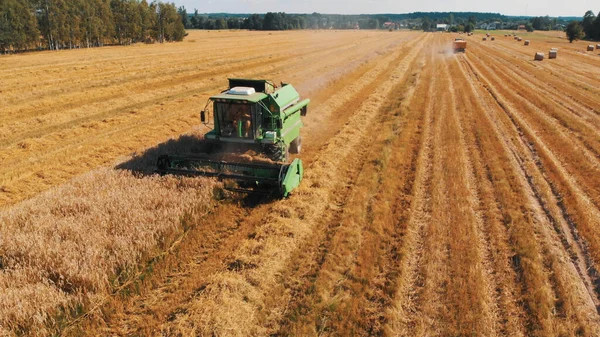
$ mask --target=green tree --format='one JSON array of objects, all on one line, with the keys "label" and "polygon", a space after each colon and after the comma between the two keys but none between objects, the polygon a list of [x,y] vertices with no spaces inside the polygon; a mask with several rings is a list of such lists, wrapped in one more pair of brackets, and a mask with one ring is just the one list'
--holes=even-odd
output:
[{"label": "green tree", "polygon": [[594,32],[593,31],[593,25],[594,21],[596,18],[593,12],[594,11],[588,10],[584,15],[583,20],[581,24],[583,29],[583,31],[588,38],[592,38]]},{"label": "green tree", "polygon": [[432,23],[430,19],[427,16],[423,18],[422,23],[422,30],[426,32],[431,30]]},{"label": "green tree", "polygon": [[595,19],[593,23],[592,30],[592,34],[591,38],[594,39],[600,39],[600,15],[598,15]]},{"label": "green tree", "polygon": [[181,18],[183,24],[185,28],[191,28],[191,25],[187,11],[185,8],[185,6],[180,6],[177,11]]},{"label": "green tree", "polygon": [[528,32],[532,32],[534,31],[534,27],[532,23],[531,22],[527,22],[529,23],[526,23],[525,28],[526,26],[526,31]]},{"label": "green tree", "polygon": [[24,50],[28,49],[38,42],[39,34],[36,17],[33,13],[33,8],[28,4],[18,0],[4,0],[0,2],[0,52],[5,53],[12,49],[15,50]]},{"label": "green tree", "polygon": [[181,41],[185,36],[185,29],[174,4],[167,4],[160,2],[155,5],[156,20],[155,23],[155,39],[161,43],[167,41]]},{"label": "green tree", "polygon": [[215,28],[220,30],[221,29],[228,29],[228,27],[227,23],[224,18],[220,18],[215,21]]},{"label": "green tree", "polygon": [[575,40],[581,39],[583,36],[583,28],[580,22],[578,21],[571,21],[566,28],[565,32],[570,43],[571,43]]}]

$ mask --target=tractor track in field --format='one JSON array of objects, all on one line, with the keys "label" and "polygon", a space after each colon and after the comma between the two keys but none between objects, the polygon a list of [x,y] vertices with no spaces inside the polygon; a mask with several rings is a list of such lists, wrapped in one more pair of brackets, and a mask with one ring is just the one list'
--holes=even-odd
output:
[{"label": "tractor track in field", "polygon": [[[597,128],[600,121],[600,112],[597,107],[598,101],[585,96],[582,91],[574,89],[566,85],[556,77],[548,74],[548,69],[538,69],[538,67],[526,63],[524,67],[522,66],[517,69],[522,73],[518,74],[513,68],[513,64],[500,54],[486,54],[487,57],[504,66],[513,78],[519,78],[528,83],[530,88],[538,92],[543,93],[545,97],[549,99],[554,103],[559,105],[565,111],[579,118],[581,120],[575,120],[571,117],[569,121],[580,123],[591,129]],[[569,128],[568,122],[560,120],[560,116],[553,117],[564,127]],[[563,95],[556,95],[557,91],[563,93]],[[570,117],[569,114],[564,114],[566,118]]]},{"label": "tractor track in field", "polygon": [[[569,111],[574,109],[565,109],[561,111],[553,104],[542,102],[536,105],[532,110],[546,122],[556,128],[563,138],[567,138],[566,133],[575,134],[576,139],[580,142],[576,145],[585,151],[584,156],[594,163],[594,167],[600,167],[600,158],[599,151],[600,145],[597,141],[591,144],[586,138],[593,130],[597,129],[598,125],[594,125],[581,118],[575,119],[569,116]],[[496,73],[502,74],[507,83],[513,83],[513,88],[520,84],[519,96],[523,97],[521,104],[529,104],[525,97],[533,97],[536,93],[540,93],[551,101],[560,105],[565,106],[573,102],[568,102],[560,96],[556,96],[551,92],[544,89],[544,84],[533,75],[527,73],[520,76],[521,81],[517,82],[513,78],[519,78],[519,75],[509,67],[497,67]],[[484,55],[488,61],[492,59],[499,63],[503,63],[498,55],[490,56]],[[485,62],[482,56],[477,56],[479,57]],[[524,91],[529,89],[529,94]],[[519,68],[526,72],[527,70]]]},{"label": "tractor track in field", "polygon": [[[552,75],[557,74],[561,74],[563,79],[584,90],[590,90],[598,94],[597,86],[589,86],[593,82],[598,82],[598,80],[594,75],[594,71],[589,71],[590,67],[586,72],[576,65],[581,63],[571,60],[571,62],[566,63],[559,59],[552,60],[553,63],[551,68],[544,60],[541,64],[533,61],[533,53],[539,50],[529,47],[512,45],[503,41],[498,44],[493,43],[493,47],[477,41],[474,44],[488,49],[488,54],[495,54],[489,50],[498,51],[503,54],[523,62],[527,62],[532,66],[542,68],[548,70]],[[600,66],[600,59],[592,64],[588,64],[591,65]],[[567,50],[572,56],[581,56],[577,53],[573,53]],[[583,60],[588,61],[588,59],[579,57],[579,61]],[[563,50],[559,50],[559,58]]]},{"label": "tractor track in field", "polygon": [[496,309],[500,318],[498,325],[498,335],[524,336],[524,332],[521,327],[524,315],[522,306],[517,304],[517,298],[522,291],[520,286],[516,281],[516,271],[509,263],[511,257],[515,253],[510,250],[500,203],[494,192],[490,163],[484,160],[485,154],[482,147],[485,137],[491,133],[483,134],[482,125],[486,118],[479,119],[468,111],[483,111],[490,110],[488,103],[480,94],[474,84],[471,73],[468,73],[463,64],[465,58],[459,58],[456,66],[461,75],[457,75],[457,82],[465,82],[463,86],[467,86],[462,93],[472,93],[465,100],[466,109],[460,114],[468,130],[466,137],[472,145],[468,147],[472,160],[475,178],[474,183],[477,187],[477,193],[480,197],[478,208],[484,223],[481,230],[485,241],[492,271],[490,275],[497,301]]},{"label": "tractor track in field", "polygon": [[[597,121],[599,120],[600,111],[597,106],[598,101],[591,97],[587,96],[585,90],[579,90],[568,85],[565,85],[565,77],[563,73],[557,73],[556,69],[545,64],[538,63],[537,65],[527,62],[523,66],[519,66],[518,70],[524,72],[519,77],[535,85],[538,90],[546,93],[546,97],[550,98],[563,107],[584,120],[591,119]],[[495,53],[486,53],[490,57],[506,66],[514,67],[514,63],[507,59],[506,55]],[[577,109],[573,109],[569,102],[576,103]],[[564,95],[555,95],[559,92]]]},{"label": "tractor track in field", "polygon": [[[456,248],[452,249],[454,262],[450,265],[461,266],[454,272],[461,276],[455,284],[456,293],[461,293],[464,282],[471,282],[467,287],[472,288],[472,294],[478,299],[469,303],[458,295],[454,300],[457,312],[466,312],[471,311],[470,315],[459,321],[457,332],[469,332],[466,326],[475,325],[472,331],[489,336],[498,335],[499,328],[506,319],[499,317],[498,300],[495,291],[498,287],[498,280],[494,279],[493,261],[491,257],[490,240],[484,224],[484,210],[487,206],[483,204],[481,192],[476,176],[471,143],[467,143],[466,123],[462,115],[462,111],[468,111],[463,96],[465,89],[461,88],[464,84],[462,74],[458,68],[457,58],[444,58],[444,73],[450,81],[451,120],[455,126],[454,130],[458,131],[454,137],[459,150],[456,156],[449,154],[450,159],[460,161],[463,171],[458,170],[456,176],[451,176],[449,184],[456,195],[449,200],[458,200],[464,199],[467,205],[460,205],[450,213],[462,214],[468,219],[471,226],[464,226],[464,237],[453,240]],[[461,248],[460,244],[473,246],[473,250],[469,252],[469,260],[465,265],[463,253],[455,253]],[[468,271],[467,265],[476,265],[476,272]],[[467,190],[466,192],[459,188],[455,188],[457,183]],[[461,222],[457,220],[455,227],[460,228]],[[452,163],[448,162],[448,167],[452,167]],[[463,182],[458,183],[461,177]]]},{"label": "tractor track in field", "polygon": [[[532,143],[527,137],[526,139],[526,134],[522,127],[523,123],[518,120],[514,115],[507,111],[506,104],[501,102],[496,98],[497,94],[490,91],[489,86],[486,86],[490,92],[498,102],[499,105],[505,110],[511,121],[514,125],[519,135],[522,139],[522,143],[529,149],[533,158],[533,162],[537,165],[548,183],[551,184],[547,177],[548,176],[547,172],[539,158],[536,148],[535,144],[542,144],[539,140],[535,143]],[[564,199],[556,190],[553,192],[555,199],[559,202]],[[564,217],[567,222],[573,223],[573,221],[568,219],[568,217]],[[592,205],[595,205],[595,201],[591,200]]]},{"label": "tractor track in field", "polygon": [[[590,317],[590,307],[596,308],[598,297],[592,286],[595,282],[595,269],[590,265],[583,265],[590,259],[580,240],[574,240],[573,232],[574,228],[569,229],[569,221],[567,217],[560,218],[562,225],[557,224],[557,218],[548,208],[551,203],[545,201],[545,198],[561,199],[553,190],[551,195],[542,196],[541,188],[539,184],[548,183],[544,174],[543,168],[532,145],[525,136],[510,109],[498,96],[494,89],[485,83],[488,79],[480,80],[481,74],[475,76],[486,89],[510,120],[514,129],[521,139],[521,150],[513,148],[512,152],[519,162],[520,170],[524,176],[535,201],[534,209],[538,208],[539,215],[546,218],[558,236],[556,237],[544,227],[539,228],[537,241],[541,242],[544,255],[545,265],[553,270],[557,270],[557,264],[562,264],[564,259],[568,257],[571,266],[561,266],[560,270],[570,273],[569,268],[573,268],[580,281],[586,288],[589,298],[578,298],[579,294],[573,294],[567,281],[558,278],[552,273],[550,279],[557,294],[560,299],[572,303],[572,308],[559,307],[558,313],[566,320],[571,321],[570,315],[574,315],[580,326],[597,325],[599,319]],[[470,63],[469,65],[474,73],[479,73]],[[534,163],[534,166],[526,163]],[[562,277],[568,277],[565,273]],[[560,245],[561,249],[556,245]]]},{"label": "tractor track in field", "polygon": [[[580,185],[576,187],[579,191],[584,190],[585,194],[580,195],[578,191],[578,196],[586,199],[586,202],[591,202],[596,212],[599,208],[598,201],[600,197],[598,189],[597,175],[591,173],[598,170],[598,159],[591,153],[587,152],[587,156],[585,155],[576,156],[573,149],[577,149],[576,145],[572,147],[566,152],[564,143],[557,142],[543,127],[537,127],[545,131],[542,133],[538,132],[535,136],[535,142],[536,146],[542,146],[545,148],[544,153],[552,153],[552,166],[560,164],[560,171],[568,171],[570,175],[563,174],[563,177],[569,177],[568,180],[574,179]],[[522,126],[527,122],[518,113],[515,118],[515,122]],[[570,142],[574,141],[563,134],[562,139]],[[593,132],[586,136],[594,139],[596,133]],[[542,139],[548,143],[542,143],[540,137],[544,137]],[[546,152],[551,151],[547,146],[551,146],[552,152]],[[510,97],[511,94],[504,91]],[[525,131],[531,132],[531,130],[522,130]],[[583,151],[587,150],[584,147]]]},{"label": "tractor track in field", "polygon": [[[406,220],[406,234],[403,240],[404,244],[400,251],[399,272],[393,306],[387,313],[387,320],[386,329],[390,334],[402,336],[415,335],[419,332],[417,327],[418,321],[417,315],[420,309],[418,305],[423,287],[424,278],[419,266],[423,265],[425,248],[424,243],[425,228],[431,217],[431,190],[427,187],[431,185],[433,156],[433,127],[435,116],[433,109],[433,90],[436,80],[435,76],[427,85],[417,89],[416,96],[422,99],[414,103],[413,109],[422,110],[424,114],[424,124],[422,128],[422,136],[416,161],[415,178],[411,192],[410,211]],[[435,73],[433,69],[433,55],[429,54],[425,65],[426,73],[431,75]]]},{"label": "tractor track in field", "polygon": [[[357,91],[346,100],[346,103],[339,104],[339,103],[333,105],[334,110],[340,113],[330,113],[332,116],[334,121],[340,121],[341,118],[335,116],[345,116],[345,118],[350,118],[351,115],[343,114],[343,112],[347,110],[348,106],[347,102],[352,102],[361,101],[361,99],[357,99],[354,97],[365,97],[371,93],[378,85],[380,80],[387,76],[385,69],[378,69],[377,72],[380,75],[371,78],[366,86]],[[127,316],[130,317],[122,324],[118,323],[114,325],[124,327],[136,320],[136,315],[144,317],[144,306],[140,305],[139,311],[134,311],[138,313],[136,314],[131,310]],[[264,219],[267,215],[268,210],[271,207],[265,206],[259,206],[258,208],[252,210],[252,217],[258,219]],[[241,237],[246,237],[250,231],[251,233],[255,225],[249,226],[245,225],[244,228],[243,234],[235,234],[231,240],[234,242]],[[171,301],[165,302],[161,301],[154,303],[160,307],[182,307],[175,304]],[[360,76],[367,73],[376,70],[370,66],[366,66],[361,68],[361,72],[353,76]],[[219,216],[215,214],[215,218],[210,218],[206,221],[213,222],[221,222],[226,220],[219,220]],[[325,125],[316,125],[309,128],[313,129],[327,129]],[[338,85],[337,84],[332,88],[333,90],[340,89],[344,88],[343,82]],[[210,274],[210,272],[205,273],[203,272],[197,272],[195,271],[191,274],[198,275]],[[145,320],[142,318],[138,320],[140,327]],[[150,331],[155,326],[148,326],[146,331]],[[202,278],[203,277],[199,277],[196,283],[199,283]],[[175,301],[180,301],[182,298],[175,298]],[[162,289],[158,289],[158,293],[162,293]],[[148,297],[151,301],[152,297],[152,293]],[[328,97],[325,93],[322,97]],[[203,267],[199,265],[200,271]],[[328,125],[331,125],[332,122],[328,122]],[[224,251],[230,251],[228,248]],[[349,88],[345,88],[346,92]],[[326,146],[327,142],[323,142]],[[241,221],[245,223],[249,221]],[[312,155],[308,154],[309,158]],[[180,283],[175,282],[176,285]],[[163,311],[159,310],[159,312],[165,312]],[[393,65],[390,63],[390,67]],[[188,274],[184,274],[183,277]],[[191,298],[187,299],[191,301]],[[127,329],[122,331],[128,331]],[[333,96],[335,94],[332,92]],[[224,246],[227,248],[229,246]],[[220,267],[223,268],[223,265]],[[208,264],[209,266],[212,264]],[[176,312],[177,310],[173,311]]]},{"label": "tractor track in field", "polygon": [[[400,105],[404,100],[408,100],[421,70],[413,70],[415,59],[387,99],[391,102],[382,108],[377,124],[383,124],[378,137],[362,150],[360,167],[356,171],[347,173],[350,183],[343,185],[348,194],[336,195],[336,206],[329,216],[322,220],[312,239],[308,239],[311,249],[300,252],[290,260],[288,270],[282,277],[282,287],[286,289],[287,305],[277,331],[277,335],[296,335],[324,333],[340,324],[335,330],[342,334],[347,333],[362,335],[373,335],[380,334],[382,316],[386,303],[385,287],[393,289],[392,271],[381,270],[367,279],[357,268],[368,268],[366,261],[361,261],[358,250],[381,249],[381,255],[374,253],[376,257],[369,255],[371,262],[382,267],[394,269],[394,263],[396,246],[393,239],[384,239],[382,243],[372,242],[382,238],[367,234],[372,231],[399,239],[398,227],[382,228],[378,225],[375,195],[385,193],[382,184],[385,179],[384,167],[396,166],[388,157],[392,156],[390,147],[396,146],[403,129],[400,125],[406,117],[401,111]],[[395,181],[385,187],[394,191],[403,180]],[[353,221],[352,217],[364,211],[365,217]],[[331,300],[338,309],[331,312],[328,304]],[[352,311],[360,311],[362,315],[350,312],[339,312],[348,308]],[[381,197],[379,201],[388,205],[390,201]],[[364,287],[356,287],[351,283],[362,283]],[[388,206],[394,209],[400,206],[394,203]],[[352,296],[344,296],[343,292],[352,292]],[[388,223],[391,219],[378,219]],[[348,302],[360,302],[359,306]],[[343,316],[343,322],[335,320]],[[364,242],[356,246],[357,240]]]}]

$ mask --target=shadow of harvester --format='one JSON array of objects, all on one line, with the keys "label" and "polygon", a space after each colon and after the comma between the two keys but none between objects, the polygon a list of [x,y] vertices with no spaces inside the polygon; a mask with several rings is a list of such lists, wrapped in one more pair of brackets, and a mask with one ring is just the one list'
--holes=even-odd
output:
[{"label": "shadow of harvester", "polygon": [[159,144],[140,153],[134,153],[130,159],[117,165],[116,169],[128,170],[138,174],[145,175],[154,174],[156,167],[158,156],[169,154],[174,155],[180,155],[200,152],[205,144],[203,137],[198,135],[188,134],[167,141]]},{"label": "shadow of harvester", "polygon": [[[156,174],[158,156],[165,155],[177,155],[198,154],[203,152],[209,147],[203,136],[192,134],[186,134],[174,139],[170,139],[166,141],[139,153],[134,153],[130,159],[115,166],[115,169],[131,171],[140,177]],[[253,208],[265,203],[280,199],[272,194],[266,194],[259,191],[252,192],[251,190],[246,193],[235,193],[229,192],[227,186],[232,184],[227,184],[223,189],[221,187],[214,191],[216,199],[220,200],[239,201],[243,207]]]}]

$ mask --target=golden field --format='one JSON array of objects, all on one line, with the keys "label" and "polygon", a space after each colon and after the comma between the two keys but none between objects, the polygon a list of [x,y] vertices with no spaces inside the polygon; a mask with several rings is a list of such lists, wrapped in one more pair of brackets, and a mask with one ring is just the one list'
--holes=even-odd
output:
[{"label": "golden field", "polygon": [[[296,32],[194,31],[181,43],[24,54],[0,57],[0,221],[0,333],[8,335],[198,335],[202,336],[335,335],[445,336],[452,335],[516,336],[597,336],[600,329],[600,80],[600,52],[585,52],[586,41],[571,44],[557,32],[522,34],[530,46],[494,31],[495,41],[483,41],[480,33],[467,38],[467,53],[453,54],[450,45],[456,34],[376,31],[300,31]],[[214,180],[155,176],[150,174],[157,153],[189,150],[207,128],[199,125],[198,114],[209,96],[225,87],[227,77],[265,78],[292,83],[311,103],[303,131],[305,180],[290,198],[251,205],[238,197],[219,198],[220,184]],[[558,59],[547,60],[548,49],[558,47]],[[537,50],[546,53],[545,61],[532,61]]]}]

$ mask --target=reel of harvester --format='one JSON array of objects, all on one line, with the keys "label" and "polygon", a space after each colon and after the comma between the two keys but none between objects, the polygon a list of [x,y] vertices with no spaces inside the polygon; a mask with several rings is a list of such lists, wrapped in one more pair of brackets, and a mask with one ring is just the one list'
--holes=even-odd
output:
[{"label": "reel of harvester", "polygon": [[156,172],[160,174],[175,174],[189,176],[198,176],[215,177],[219,179],[226,179],[238,182],[239,188],[230,188],[228,189],[237,192],[248,192],[252,193],[257,192],[269,193],[278,192],[280,197],[287,197],[290,192],[299,185],[303,175],[303,168],[301,159],[295,159],[290,163],[284,163],[262,164],[218,161],[207,159],[202,157],[169,155],[161,155],[157,161],[157,168]]}]

